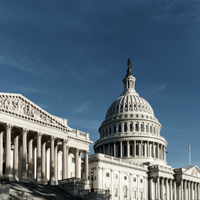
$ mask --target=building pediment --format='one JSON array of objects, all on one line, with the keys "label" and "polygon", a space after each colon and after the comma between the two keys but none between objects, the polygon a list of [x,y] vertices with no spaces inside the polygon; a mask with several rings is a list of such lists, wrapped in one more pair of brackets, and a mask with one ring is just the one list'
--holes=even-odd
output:
[{"label": "building pediment", "polygon": [[0,113],[4,113],[10,115],[22,117],[24,119],[36,122],[43,122],[43,124],[50,124],[54,127],[58,127],[62,126],[63,127],[68,128],[67,124],[67,120],[56,117],[50,114],[32,102],[22,95],[21,94],[5,93],[0,93]]},{"label": "building pediment", "polygon": [[188,168],[184,171],[183,170],[183,174],[188,175],[197,176],[195,177],[200,177],[200,169],[196,166],[192,166]]}]

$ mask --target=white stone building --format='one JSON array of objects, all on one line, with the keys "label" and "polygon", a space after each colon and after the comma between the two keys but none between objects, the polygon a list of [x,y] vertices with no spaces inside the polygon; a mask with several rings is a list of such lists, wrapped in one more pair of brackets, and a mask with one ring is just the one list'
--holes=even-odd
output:
[{"label": "white stone building", "polygon": [[167,143],[164,137],[160,136],[161,125],[155,116],[152,108],[148,102],[136,93],[135,88],[135,83],[136,79],[131,75],[131,63],[129,58],[127,74],[123,80],[124,86],[124,91],[111,105],[108,109],[106,116],[99,129],[100,139],[96,141],[94,147],[95,153],[89,157],[89,172],[93,171],[97,179],[94,183],[94,188],[107,189],[111,190],[111,200],[119,199],[121,200],[128,199],[135,200],[133,199],[165,200],[193,200],[200,199],[200,169],[196,166],[192,166],[175,169],[167,165],[166,158],[166,151]]}]

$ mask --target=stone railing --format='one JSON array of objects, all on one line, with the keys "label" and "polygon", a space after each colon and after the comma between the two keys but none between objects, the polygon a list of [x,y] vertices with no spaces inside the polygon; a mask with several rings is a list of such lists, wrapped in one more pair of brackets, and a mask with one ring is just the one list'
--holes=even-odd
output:
[{"label": "stone railing", "polygon": [[150,169],[157,169],[170,172],[173,172],[173,168],[169,167],[170,166],[158,165],[157,165],[150,166]]},{"label": "stone railing", "polygon": [[133,161],[128,161],[118,158],[114,157],[99,153],[95,154],[89,156],[89,161],[97,160],[101,160],[106,161],[114,163],[113,164],[126,166],[135,168],[139,168],[142,169],[147,170],[147,166],[142,164],[131,162]]},{"label": "stone railing", "polygon": [[74,129],[70,129],[68,133],[69,135],[77,137],[82,139],[89,140],[90,140],[89,137],[89,133],[87,133]]}]

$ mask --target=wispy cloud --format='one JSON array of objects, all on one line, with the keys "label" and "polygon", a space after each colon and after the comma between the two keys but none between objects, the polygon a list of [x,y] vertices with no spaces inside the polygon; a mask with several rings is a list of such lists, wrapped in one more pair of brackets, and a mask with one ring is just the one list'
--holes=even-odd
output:
[{"label": "wispy cloud", "polygon": [[85,111],[89,108],[90,104],[90,102],[88,101],[84,102],[79,106],[77,107],[73,110],[73,113],[81,113]]},{"label": "wispy cloud", "polygon": [[166,89],[167,87],[167,82],[164,83],[159,85],[153,85],[148,87],[146,92],[144,93],[147,95],[154,95]]}]

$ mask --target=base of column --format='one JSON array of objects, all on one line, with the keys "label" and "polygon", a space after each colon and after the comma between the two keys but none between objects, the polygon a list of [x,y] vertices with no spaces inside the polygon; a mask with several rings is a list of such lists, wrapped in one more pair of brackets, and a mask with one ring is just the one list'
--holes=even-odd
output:
[{"label": "base of column", "polygon": [[41,178],[36,178],[36,183],[39,184],[43,185],[44,183],[43,179]]},{"label": "base of column", "polygon": [[4,178],[8,178],[9,181],[14,181],[14,179],[13,175],[9,174],[10,175],[5,174],[4,177]]},{"label": "base of column", "polygon": [[50,180],[49,183],[51,185],[57,185],[56,180]]},{"label": "base of column", "polygon": [[30,182],[29,177],[22,176],[21,181],[21,182],[28,183]]}]

